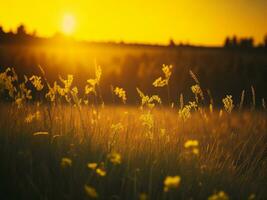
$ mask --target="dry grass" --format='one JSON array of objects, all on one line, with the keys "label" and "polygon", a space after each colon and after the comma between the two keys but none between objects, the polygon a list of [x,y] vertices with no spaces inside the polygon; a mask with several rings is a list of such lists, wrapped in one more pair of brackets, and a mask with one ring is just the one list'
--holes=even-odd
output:
[{"label": "dry grass", "polygon": [[[232,199],[247,199],[251,194],[255,194],[257,199],[265,199],[267,195],[265,191],[267,178],[266,167],[266,141],[267,119],[265,113],[255,112],[245,112],[228,114],[224,112],[221,116],[216,112],[202,114],[198,112],[193,113],[190,119],[185,122],[179,117],[176,109],[158,108],[149,112],[153,120],[152,128],[149,130],[140,117],[149,111],[133,107],[120,106],[95,108],[86,106],[82,107],[81,111],[71,106],[60,105],[50,108],[49,114],[46,106],[29,105],[19,109],[10,105],[2,105],[0,126],[1,132],[1,181],[4,186],[3,197],[42,199],[82,199],[89,197],[84,190],[84,185],[90,185],[97,193],[99,199],[138,199],[140,194],[151,199],[206,199],[216,191],[223,191]],[[163,192],[165,176],[180,176],[181,181],[178,187],[167,192]],[[87,167],[87,163],[98,163],[99,167],[107,173],[102,177]],[[199,153],[193,153],[190,148],[185,148],[184,143],[189,140],[197,140]],[[112,151],[121,155],[121,163],[116,165],[109,162],[108,156]],[[30,114],[35,113],[38,109],[40,116],[29,123],[24,120]],[[71,160],[70,166],[61,167],[61,158],[67,158]],[[36,132],[45,131],[49,134],[32,135]]]},{"label": "dry grass", "polygon": [[[119,100],[125,106],[105,106],[100,88],[102,69],[96,65],[96,71],[94,79],[88,79],[84,89],[84,94],[79,93],[78,87],[72,85],[73,81],[73,75],[68,75],[66,79],[60,77],[60,83],[50,84],[45,77],[45,72],[41,69],[43,77],[33,76],[21,82],[13,69],[8,69],[0,75],[0,90],[10,102],[0,104],[0,154],[1,158],[0,167],[0,199],[88,199],[86,198],[139,200],[174,199],[200,199],[217,200],[240,199],[267,199],[267,175],[267,120],[264,102],[262,111],[256,110],[254,91],[252,106],[250,110],[242,110],[242,102],[239,106],[235,105],[231,95],[227,95],[222,100],[223,110],[214,110],[211,96],[208,106],[202,88],[195,74],[190,73],[196,84],[191,87],[195,100],[186,103],[181,93],[179,106],[169,102],[165,107],[159,95],[148,95],[137,88],[140,99],[140,106],[127,106],[127,92],[122,88],[118,86],[112,89],[113,98]],[[163,72],[165,76],[159,78],[153,83],[155,87],[164,87],[169,95],[169,82],[172,72],[172,66],[163,65]]]}]

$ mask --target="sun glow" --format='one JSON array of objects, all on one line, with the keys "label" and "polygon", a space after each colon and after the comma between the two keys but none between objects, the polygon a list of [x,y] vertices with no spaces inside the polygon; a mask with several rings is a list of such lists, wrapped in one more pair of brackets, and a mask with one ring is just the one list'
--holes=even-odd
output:
[{"label": "sun glow", "polygon": [[74,33],[75,29],[76,21],[74,16],[70,14],[66,14],[63,16],[61,28],[63,33],[67,35],[70,35]]}]

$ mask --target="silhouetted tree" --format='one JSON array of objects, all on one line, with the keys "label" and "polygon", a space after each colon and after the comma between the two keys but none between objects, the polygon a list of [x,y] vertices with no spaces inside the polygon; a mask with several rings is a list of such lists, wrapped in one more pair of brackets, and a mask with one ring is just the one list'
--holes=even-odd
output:
[{"label": "silhouetted tree", "polygon": [[3,28],[4,27],[0,26],[0,34],[4,34]]},{"label": "silhouetted tree", "polygon": [[225,40],[224,47],[229,48],[253,48],[254,46],[254,39],[251,37],[247,38],[243,38],[239,39],[235,36],[234,36],[231,38],[227,37]]},{"label": "silhouetted tree", "polygon": [[231,47],[231,40],[228,36],[225,40],[224,47],[228,48]]},{"label": "silhouetted tree", "polygon": [[17,29],[17,35],[24,36],[26,35],[26,30],[24,25],[22,24],[18,26]]},{"label": "silhouetted tree", "polygon": [[253,38],[242,38],[241,40],[240,38],[239,46],[242,48],[253,48],[254,42]]},{"label": "silhouetted tree", "polygon": [[238,45],[238,41],[236,36],[233,36],[232,43],[232,47],[237,47]]},{"label": "silhouetted tree", "polygon": [[176,45],[173,39],[170,39],[169,42],[169,46],[171,47],[175,47]]}]

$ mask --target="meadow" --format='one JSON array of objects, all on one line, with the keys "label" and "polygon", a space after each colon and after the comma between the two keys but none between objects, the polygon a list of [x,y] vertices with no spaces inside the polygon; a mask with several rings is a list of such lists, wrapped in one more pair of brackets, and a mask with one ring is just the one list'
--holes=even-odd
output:
[{"label": "meadow", "polygon": [[156,77],[160,76],[162,72],[161,69],[163,63],[173,65],[172,75],[170,85],[170,101],[176,102],[182,92],[185,98],[188,102],[193,96],[190,87],[194,82],[187,73],[191,70],[198,75],[205,94],[207,96],[207,89],[212,94],[214,106],[221,106],[221,100],[227,94],[232,94],[234,101],[239,101],[242,90],[245,90],[245,100],[244,104],[250,106],[251,92],[251,85],[255,89],[257,105],[261,105],[261,98],[267,98],[265,85],[267,84],[267,52],[265,48],[239,49],[230,49],[219,47],[202,47],[178,46],[174,47],[146,45],[114,44],[81,44],[77,43],[71,44],[59,44],[53,41],[47,44],[32,45],[28,44],[0,44],[0,67],[14,67],[20,79],[23,79],[23,75],[30,76],[34,74],[40,76],[40,71],[37,66],[40,65],[45,70],[48,81],[52,83],[57,80],[59,75],[65,77],[69,74],[75,75],[74,84],[82,91],[87,79],[94,76],[94,70],[95,62],[103,68],[101,83],[101,93],[105,103],[114,103],[110,92],[111,86],[121,85],[127,92],[127,104],[138,105],[139,99],[136,93],[136,87],[142,88],[145,93],[160,95],[162,100],[166,102],[167,98],[166,90],[163,90],[153,87],[152,83]]},{"label": "meadow", "polygon": [[151,85],[159,90],[164,90],[166,95],[163,102],[159,94],[147,94],[140,88],[135,89],[138,105],[128,104],[128,92],[118,84],[111,88],[110,95],[116,104],[106,104],[101,94],[102,69],[96,64],[93,76],[85,82],[82,90],[74,85],[75,76],[69,75],[51,83],[46,77],[45,70],[39,67],[40,75],[18,77],[14,69],[8,68],[0,73],[0,88],[2,100],[0,107],[0,159],[0,194],[1,199],[136,199],[144,200],[151,199],[200,199],[217,200],[240,199],[267,199],[267,159],[266,155],[267,127],[266,107],[264,98],[259,104],[256,100],[255,91],[251,86],[252,97],[248,99],[250,106],[244,106],[247,97],[243,91],[239,101],[234,101],[231,94],[227,94],[220,100],[220,106],[215,106],[212,97],[206,94],[196,74],[192,71],[188,71],[188,77],[192,79],[193,85],[187,85],[192,94],[190,101],[182,94],[176,97],[177,101],[172,101],[170,86],[173,69],[172,65],[163,65],[159,77],[153,77]]}]

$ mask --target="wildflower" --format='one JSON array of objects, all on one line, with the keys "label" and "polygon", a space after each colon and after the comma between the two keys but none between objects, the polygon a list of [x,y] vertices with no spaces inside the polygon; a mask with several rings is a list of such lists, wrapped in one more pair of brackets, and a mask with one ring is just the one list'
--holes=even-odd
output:
[{"label": "wildflower", "polygon": [[32,99],[31,92],[31,90],[27,89],[25,83],[21,83],[20,85],[19,83],[19,90],[17,94],[17,98],[22,98],[24,100],[28,99]]},{"label": "wildflower", "polygon": [[185,121],[191,117],[191,113],[190,112],[191,110],[191,106],[187,105],[185,106],[181,109],[179,111],[179,117]]},{"label": "wildflower", "polygon": [[[82,100],[82,99],[79,98],[78,93],[78,88],[77,87],[73,87],[70,92],[71,95],[74,103],[74,106],[77,106],[80,110],[81,106],[80,107]],[[67,101],[70,102],[70,101],[71,100]]]},{"label": "wildflower", "polygon": [[224,105],[225,110],[229,113],[231,113],[232,109],[233,111],[234,106],[233,102],[232,97],[231,95],[227,95],[222,101]]},{"label": "wildflower", "polygon": [[190,100],[189,105],[190,107],[196,109],[197,107],[197,105],[195,101],[191,102]]},{"label": "wildflower", "polygon": [[95,189],[95,188],[92,187],[88,185],[85,185],[84,188],[87,195],[91,198],[98,198],[98,194]]},{"label": "wildflower", "polygon": [[97,163],[89,163],[87,164],[88,168],[89,168],[93,170],[95,170],[97,167]]},{"label": "wildflower", "polygon": [[104,177],[102,176],[106,176],[106,171],[104,169],[98,168],[97,167],[96,172],[98,175]]},{"label": "wildflower", "polygon": [[0,73],[0,91],[7,90],[10,97],[13,98],[14,98],[14,96],[17,91],[16,87],[14,87],[13,82],[17,81],[18,79],[17,74],[16,74],[14,69],[8,68],[4,71],[5,72]]},{"label": "wildflower", "polygon": [[153,86],[156,87],[165,87],[163,86],[168,85],[169,80],[172,73],[171,71],[172,67],[172,65],[163,65],[162,70],[164,74],[165,78],[160,77],[156,79],[153,83]]},{"label": "wildflower", "polygon": [[100,66],[96,64],[95,65],[95,73],[96,79],[95,79],[98,85],[100,83],[100,79],[102,74],[102,70]]},{"label": "wildflower", "polygon": [[142,114],[140,117],[141,122],[142,120],[142,125],[148,128],[149,129],[151,129],[153,126],[154,122],[152,114],[149,112],[145,114]]},{"label": "wildflower", "polygon": [[198,96],[202,96],[202,91],[199,85],[200,84],[196,84],[196,85],[191,86],[191,89],[195,96],[196,102],[198,102]]},{"label": "wildflower", "polygon": [[199,85],[197,84],[192,86],[191,85],[191,89],[194,94],[197,95],[201,93],[201,89]]},{"label": "wildflower", "polygon": [[56,95],[58,90],[58,86],[56,81],[55,81],[53,86],[52,88],[49,84],[48,87],[49,89],[45,96],[46,98],[50,100],[50,102],[54,102],[56,98]]},{"label": "wildflower", "polygon": [[33,76],[29,78],[31,79],[29,79],[36,89],[37,91],[41,91],[43,88],[44,87],[41,81],[41,77],[40,77],[33,75]]},{"label": "wildflower", "polygon": [[196,102],[194,100],[193,102],[189,102],[189,104],[184,106],[185,107],[181,107],[179,110],[179,116],[183,121],[187,121],[191,116],[191,110],[194,109],[196,110],[197,106]]},{"label": "wildflower", "polygon": [[200,144],[199,143],[197,140],[187,140],[184,145],[185,148],[196,147]]},{"label": "wildflower", "polygon": [[184,145],[185,148],[192,150],[192,153],[196,155],[199,155],[199,148],[198,150],[199,142],[196,140],[187,140]]},{"label": "wildflower", "polygon": [[27,123],[30,123],[34,120],[40,120],[41,116],[40,115],[40,111],[35,112],[37,113],[32,114],[28,114],[25,119],[24,121]]},{"label": "wildflower", "polygon": [[181,180],[180,176],[167,176],[164,181],[164,192],[168,192],[171,188],[172,189],[178,188],[178,187],[180,184]]},{"label": "wildflower", "polygon": [[72,160],[70,158],[64,157],[61,159],[61,167],[63,168],[72,166]]},{"label": "wildflower", "polygon": [[156,87],[162,87],[166,85],[167,85],[167,83],[165,79],[162,79],[162,77],[157,78],[153,83],[153,86]]},{"label": "wildflower", "polygon": [[16,105],[17,103],[18,108],[21,108],[23,104],[23,99],[21,98],[16,98],[15,101]]},{"label": "wildflower", "polygon": [[126,96],[126,93],[124,89],[122,88],[117,87],[114,89],[114,93],[121,99],[124,104],[126,103],[126,98],[127,100]]},{"label": "wildflower", "polygon": [[34,115],[33,114],[29,114],[25,119],[24,121],[27,123],[31,123],[33,121],[34,117]]},{"label": "wildflower", "polygon": [[75,91],[77,95],[78,91],[76,87],[75,87],[71,89],[71,88],[73,81],[73,76],[72,74],[68,74],[67,77],[67,79],[63,79],[60,75],[59,78],[61,82],[65,86],[61,87],[58,85],[57,84],[55,85],[54,86],[55,93],[58,93],[60,96],[65,97],[65,100],[70,103],[71,99],[71,96],[69,95],[75,95]]},{"label": "wildflower", "polygon": [[86,85],[85,88],[85,94],[96,93],[95,86],[95,82],[92,82],[92,79],[87,80],[87,82],[92,85]]},{"label": "wildflower", "polygon": [[155,103],[159,103],[160,105],[162,103],[160,97],[157,95],[152,95],[150,98],[148,95],[144,95],[144,93],[138,88],[136,88],[139,95],[141,99],[141,107],[146,106],[149,108],[153,108],[155,105]]},{"label": "wildflower", "polygon": [[85,87],[85,94],[87,95],[91,93],[96,94],[96,86],[99,85],[101,76],[102,75],[102,71],[100,67],[101,66],[96,65],[95,70],[95,79],[88,79],[87,82],[88,83]]},{"label": "wildflower", "polygon": [[229,200],[229,198],[227,194],[223,191],[220,191],[214,194],[209,197],[208,196],[208,200]]},{"label": "wildflower", "polygon": [[121,164],[121,155],[119,153],[113,152],[114,153],[110,153],[108,156],[109,161],[115,165]]},{"label": "wildflower", "polygon": [[64,96],[64,94],[67,94],[70,90],[71,86],[73,82],[73,76],[72,74],[68,74],[67,77],[67,79],[66,80],[61,77],[59,77],[60,81],[64,84],[64,87],[62,92],[62,96]]}]

